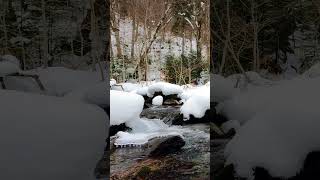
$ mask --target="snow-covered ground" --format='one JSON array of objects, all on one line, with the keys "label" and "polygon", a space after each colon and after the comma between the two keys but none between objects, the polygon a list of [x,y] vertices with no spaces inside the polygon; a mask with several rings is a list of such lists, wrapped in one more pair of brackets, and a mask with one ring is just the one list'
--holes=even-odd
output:
[{"label": "snow-covered ground", "polygon": [[[50,67],[45,69],[41,68],[24,72],[20,68],[19,60],[10,55],[0,56],[0,77],[3,78],[6,89],[0,89],[0,135],[2,145],[0,151],[0,167],[1,171],[0,175],[0,179],[9,179],[13,180],[28,179],[68,180],[71,179],[84,180],[95,179],[94,171],[98,161],[102,158],[106,143],[108,132],[107,126],[109,119],[108,115],[102,108],[107,109],[109,106],[108,86],[106,81],[102,82],[100,72],[72,70],[62,67]],[[18,77],[6,76],[13,73],[20,73],[28,75],[38,75],[46,91],[42,91],[35,80],[29,77]]]},{"label": "snow-covered ground", "polygon": [[107,130],[106,124],[109,118],[104,111],[97,106],[73,101],[58,97],[53,97],[42,95],[30,94],[16,91],[0,90],[0,136],[1,140],[0,157],[0,167],[1,171],[0,175],[0,179],[9,179],[13,180],[28,179],[68,180],[73,179],[85,180],[94,179],[94,169],[98,161],[102,156],[105,145]]},{"label": "snow-covered ground", "polygon": [[259,79],[256,84],[254,80],[243,86],[237,86],[240,81],[231,81],[232,77],[225,78],[218,75],[213,75],[212,80],[214,101],[219,103],[217,107],[218,112],[226,116],[230,120],[221,127],[226,130],[232,127],[236,129],[237,133],[234,138],[230,141],[225,150],[225,156],[227,160],[227,164],[231,163],[234,164],[237,174],[243,177],[253,178],[253,167],[262,167],[269,171],[272,176],[286,178],[294,176],[300,172],[307,154],[311,152],[320,150],[319,138],[320,126],[320,112],[318,109],[320,102],[318,96],[320,89],[319,65],[315,65],[307,72],[290,80],[286,79],[276,81],[272,81],[256,76],[248,75],[249,79]]}]

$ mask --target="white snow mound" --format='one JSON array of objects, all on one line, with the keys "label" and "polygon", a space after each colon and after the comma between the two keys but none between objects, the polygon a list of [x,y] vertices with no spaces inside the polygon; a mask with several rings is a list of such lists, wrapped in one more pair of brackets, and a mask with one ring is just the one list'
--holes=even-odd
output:
[{"label": "white snow mound", "polygon": [[140,95],[138,95],[134,93],[123,92],[123,91],[110,90],[110,125],[118,125],[137,119],[139,119],[139,116],[143,109],[144,103],[144,98]]},{"label": "white snow mound", "polygon": [[163,103],[163,97],[161,96],[157,96],[152,99],[152,104],[156,106],[161,106]]}]

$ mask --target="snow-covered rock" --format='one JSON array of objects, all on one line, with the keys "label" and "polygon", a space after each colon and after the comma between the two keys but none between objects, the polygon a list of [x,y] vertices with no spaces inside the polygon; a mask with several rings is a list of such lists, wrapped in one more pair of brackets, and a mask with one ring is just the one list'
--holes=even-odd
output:
[{"label": "snow-covered rock", "polygon": [[20,70],[19,66],[16,65],[16,64],[9,61],[0,61],[0,77],[3,77],[9,74],[16,73],[18,73]]},{"label": "snow-covered rock", "polygon": [[152,104],[156,106],[161,106],[163,102],[163,97],[161,96],[157,96],[152,99]]},{"label": "snow-covered rock", "polygon": [[182,113],[185,119],[189,119],[190,117],[190,115],[192,115],[197,118],[202,118],[207,110],[210,109],[210,89],[208,86],[204,86],[200,88],[199,88],[195,91],[192,93],[191,97],[188,98],[181,108],[181,115]]},{"label": "snow-covered rock", "polygon": [[15,56],[11,55],[4,55],[0,57],[0,61],[5,61],[10,62],[14,64],[19,67],[20,67],[20,62]]},{"label": "snow-covered rock", "polygon": [[126,123],[133,120],[138,119],[139,119],[139,116],[143,109],[144,103],[144,98],[141,96],[134,93],[123,92],[123,91],[110,90],[110,125],[119,125],[123,123]]},{"label": "snow-covered rock", "polygon": [[164,96],[172,95],[176,94],[177,95],[183,92],[183,90],[181,86],[165,82],[158,82],[153,84],[148,87],[148,91],[147,93],[148,97],[153,97],[156,92],[161,92]]},{"label": "snow-covered rock", "polygon": [[212,97],[214,102],[222,102],[234,96],[236,90],[235,89],[233,82],[229,79],[227,79],[221,76],[216,74],[212,74],[211,77],[212,84],[211,82],[212,93],[213,91]]},{"label": "snow-covered rock", "polygon": [[230,111],[228,114],[236,113],[235,118],[247,118],[247,120],[242,122],[242,126],[238,131],[236,135],[229,143],[225,151],[228,162],[234,164],[237,174],[243,177],[253,177],[252,168],[259,166],[264,168],[274,177],[282,177],[286,178],[294,176],[300,171],[302,167],[307,154],[313,151],[320,151],[320,122],[319,101],[318,97],[320,90],[320,77],[310,79],[297,79],[283,82],[279,85],[268,88],[260,89],[253,92],[242,95],[240,99],[232,101],[237,103],[237,108],[232,108],[237,111]]},{"label": "snow-covered rock", "polygon": [[106,125],[108,121],[108,117],[102,109],[96,106],[55,97],[23,93],[14,91],[0,90],[0,137],[1,141],[0,156],[0,167],[1,171],[0,175],[0,179],[8,179],[13,180],[28,179],[41,180],[39,179],[56,180],[68,180],[72,179],[83,180],[94,180],[94,170],[98,161],[102,156],[106,144],[105,140],[108,134]]}]

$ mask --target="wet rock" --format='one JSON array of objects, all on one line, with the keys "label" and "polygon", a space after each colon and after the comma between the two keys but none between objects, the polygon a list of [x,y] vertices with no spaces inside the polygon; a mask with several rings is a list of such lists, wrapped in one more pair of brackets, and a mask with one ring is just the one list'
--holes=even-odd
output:
[{"label": "wet rock", "polygon": [[122,131],[127,131],[131,129],[124,124],[126,123],[121,123],[123,124],[110,126],[109,132],[109,136],[115,136],[113,135],[117,134],[117,132]]},{"label": "wet rock", "polygon": [[163,104],[163,105],[167,105],[172,106],[180,105],[182,103],[179,103],[179,101],[175,99],[168,99],[164,101]]},{"label": "wet rock", "polygon": [[150,151],[149,157],[155,157],[164,156],[169,154],[174,153],[178,151],[185,145],[185,141],[179,136],[168,136],[167,138],[159,139],[158,142],[153,142],[153,146]]},{"label": "wet rock", "polygon": [[166,124],[170,125],[177,124],[174,122],[181,121],[182,121],[182,116],[180,113],[180,107],[170,107],[172,106],[167,107],[163,106],[158,106],[160,107],[154,107],[148,108],[143,110],[140,116],[143,117],[150,119],[159,119],[163,120]]}]

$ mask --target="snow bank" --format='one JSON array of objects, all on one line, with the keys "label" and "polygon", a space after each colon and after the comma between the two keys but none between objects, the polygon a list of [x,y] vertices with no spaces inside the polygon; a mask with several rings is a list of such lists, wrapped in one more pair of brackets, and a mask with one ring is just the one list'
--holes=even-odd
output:
[{"label": "snow bank", "polygon": [[320,75],[320,63],[317,63],[314,65],[309,69],[305,72],[303,74],[304,77],[311,78],[319,77]]},{"label": "snow bank", "polygon": [[144,99],[142,96],[132,93],[125,92],[121,91],[111,90],[110,93],[110,125],[119,125],[123,123],[126,123],[133,120],[138,119],[139,119],[139,116],[143,109],[144,103]]},{"label": "snow bank", "polygon": [[95,84],[101,82],[101,78],[99,72],[93,72],[85,71],[73,70],[61,67],[49,67],[51,68],[43,69],[39,69],[35,72],[40,76],[40,79],[49,93],[53,95],[62,96],[74,90],[79,89],[85,88]]},{"label": "snow bank", "polygon": [[210,88],[207,86],[203,86],[195,90],[194,90],[190,98],[188,98],[181,108],[180,110],[186,120],[190,118],[190,115],[192,115],[197,118],[202,118],[207,110],[210,109]]},{"label": "snow bank", "polygon": [[64,97],[69,98],[76,100],[77,99],[90,104],[94,104],[97,105],[101,107],[105,107],[109,106],[109,95],[107,94],[108,88],[107,83],[105,82],[101,82],[99,83],[98,83],[89,87],[73,91],[70,93],[64,96]]},{"label": "snow bank", "polygon": [[0,57],[0,61],[5,61],[10,62],[14,64],[18,67],[20,67],[20,62],[15,56],[11,55],[4,55]]},{"label": "snow bank", "polygon": [[163,82],[158,82],[153,84],[148,87],[148,91],[147,93],[148,97],[153,97],[156,92],[162,92],[162,94],[166,96],[170,95],[179,94],[183,92],[183,90],[181,86],[169,83]]},{"label": "snow bank", "polygon": [[17,73],[21,70],[19,60],[15,57],[11,55],[2,55],[4,56],[0,56],[0,77],[3,77],[8,74]]},{"label": "snow bank", "polygon": [[[96,84],[101,82],[101,76],[99,72],[84,71],[78,70],[72,70],[67,68],[61,67],[50,67],[45,69],[41,68],[33,70],[27,71],[23,71],[23,73],[28,74],[34,74],[39,75],[40,80],[43,84],[45,88],[48,95],[59,96],[63,96],[75,90],[88,88]],[[6,80],[6,84],[8,89],[15,90],[30,92],[34,92],[38,93],[41,92],[36,82],[31,78],[23,78],[11,77]]]},{"label": "snow bank", "polygon": [[233,82],[229,79],[227,79],[221,76],[216,74],[212,74],[211,77],[211,79],[212,83],[210,84],[213,91],[212,97],[214,102],[222,102],[230,98],[235,94],[236,90],[235,90]]},{"label": "snow bank", "polygon": [[152,99],[152,104],[156,106],[161,106],[163,102],[163,97],[161,96],[157,96]]},{"label": "snow bank", "polygon": [[11,62],[7,61],[0,61],[0,77],[4,77],[6,75],[14,73],[18,73],[20,70],[19,66],[18,66],[15,64]]},{"label": "snow bank", "polygon": [[[239,130],[236,135],[230,142],[225,151],[228,163],[233,163],[238,174],[243,177],[252,177],[252,168],[259,166],[268,170],[272,176],[289,178],[296,175],[302,167],[307,154],[312,151],[320,151],[320,116],[319,107],[320,103],[318,97],[320,90],[320,78],[312,79],[297,79],[289,81],[285,81],[280,85],[268,88],[265,88],[243,94],[229,103],[229,111],[228,115],[235,113],[235,117],[248,119],[242,122],[243,126]],[[230,107],[233,106],[232,111]]]},{"label": "snow bank", "polygon": [[108,117],[103,110],[95,106],[54,97],[0,90],[0,137],[1,141],[0,156],[0,167],[1,171],[0,175],[0,179],[7,179],[14,180],[27,179],[68,180],[72,179],[83,180],[87,180],[94,179],[94,169],[98,161],[102,156],[105,146],[105,140],[108,134],[106,124]]}]

